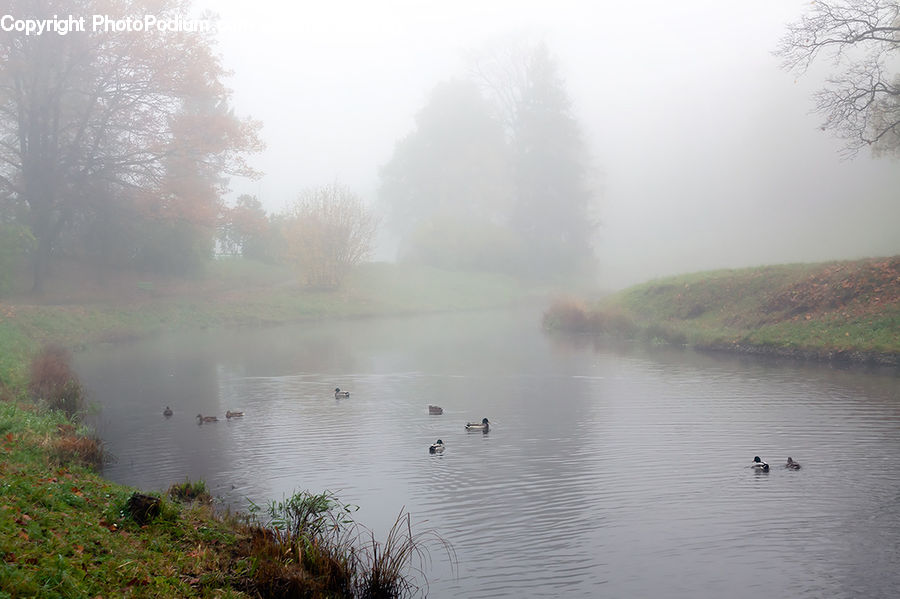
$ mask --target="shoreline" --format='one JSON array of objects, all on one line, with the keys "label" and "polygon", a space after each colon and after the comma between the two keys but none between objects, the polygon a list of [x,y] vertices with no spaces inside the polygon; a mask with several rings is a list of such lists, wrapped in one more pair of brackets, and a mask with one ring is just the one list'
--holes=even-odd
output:
[{"label": "shoreline", "polygon": [[815,264],[781,265],[695,273],[655,280],[620,291],[599,301],[589,302],[571,298],[558,299],[544,314],[544,328],[565,332],[607,335],[611,338],[686,347],[702,351],[716,351],[827,363],[900,367],[900,256]]},{"label": "shoreline", "polygon": [[828,364],[838,366],[893,368],[900,370],[900,354],[854,350],[819,350],[795,348],[784,348],[744,344],[716,345],[697,345],[694,350],[702,352],[755,356],[764,358],[787,359],[798,362]]}]

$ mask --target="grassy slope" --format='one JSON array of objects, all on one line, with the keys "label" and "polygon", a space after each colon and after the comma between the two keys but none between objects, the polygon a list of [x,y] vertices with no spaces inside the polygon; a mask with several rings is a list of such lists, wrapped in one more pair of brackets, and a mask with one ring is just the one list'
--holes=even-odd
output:
[{"label": "grassy slope", "polygon": [[698,273],[656,280],[630,288],[604,300],[585,316],[580,327],[621,332],[704,348],[727,348],[778,353],[829,356],[855,354],[859,357],[879,356],[892,363],[900,357],[900,260],[899,256],[858,261],[774,266]]},{"label": "grassy slope", "polygon": [[522,297],[522,288],[512,279],[481,274],[447,273],[430,269],[374,264],[358,270],[341,290],[328,292],[303,291],[289,282],[290,273],[276,268],[259,268],[239,260],[215,263],[203,281],[190,284],[172,280],[120,279],[93,290],[88,286],[55,282],[42,304],[13,301],[0,302],[0,530],[0,597],[224,597],[253,596],[246,582],[257,560],[246,551],[247,533],[238,526],[230,526],[198,507],[184,507],[164,499],[162,516],[148,526],[138,527],[122,511],[133,490],[104,480],[78,459],[79,440],[90,431],[77,430],[59,414],[40,409],[24,400],[28,360],[43,343],[56,342],[70,347],[146,334],[173,328],[264,324],[327,317],[347,317],[458,309],[473,309],[509,305]]}]

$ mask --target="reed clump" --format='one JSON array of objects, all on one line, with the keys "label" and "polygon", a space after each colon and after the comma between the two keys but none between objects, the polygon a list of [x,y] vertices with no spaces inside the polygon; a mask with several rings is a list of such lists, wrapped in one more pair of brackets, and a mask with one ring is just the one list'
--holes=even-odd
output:
[{"label": "reed clump", "polygon": [[601,309],[589,306],[583,301],[575,298],[563,297],[553,301],[548,309],[544,312],[542,322],[544,329],[562,331],[570,333],[603,334],[626,338],[634,336],[639,328],[631,318],[620,310],[610,309]]},{"label": "reed clump", "polygon": [[362,551],[356,554],[361,565],[356,587],[358,597],[375,598],[409,597],[425,591],[427,587],[425,568],[431,559],[428,547],[436,544],[445,551],[452,565],[456,564],[456,555],[451,545],[433,530],[414,531],[409,514],[401,511],[388,534],[384,544],[378,543],[371,531]]},{"label": "reed clump", "polygon": [[201,480],[194,481],[186,480],[184,482],[172,484],[167,491],[167,495],[172,499],[182,503],[186,503],[197,502],[203,504],[211,504],[213,499],[207,488],[205,481]]},{"label": "reed clump", "polygon": [[251,505],[250,539],[249,553],[254,563],[252,574],[253,591],[265,597],[334,596],[361,598],[394,598],[414,596],[428,587],[423,568],[430,559],[429,546],[435,541],[446,550],[451,562],[455,564],[455,555],[450,545],[433,531],[414,532],[409,514],[401,512],[383,544],[378,542],[373,533],[356,522],[351,515],[358,507],[340,502],[334,494],[327,492],[316,494],[301,492],[281,501],[274,501],[263,509]]},{"label": "reed clump", "polygon": [[50,457],[53,463],[59,466],[66,466],[79,465],[84,466],[96,472],[102,468],[106,458],[102,442],[97,436],[93,435],[88,436],[75,434],[74,430],[70,432],[61,432],[60,436],[50,441]]}]

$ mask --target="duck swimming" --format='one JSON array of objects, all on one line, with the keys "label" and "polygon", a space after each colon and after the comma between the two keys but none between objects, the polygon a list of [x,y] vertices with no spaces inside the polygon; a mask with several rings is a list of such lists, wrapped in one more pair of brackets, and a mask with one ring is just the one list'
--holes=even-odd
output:
[{"label": "duck swimming", "polygon": [[765,462],[761,460],[759,456],[755,456],[752,464],[751,465],[754,471],[761,472],[769,472],[769,465]]},{"label": "duck swimming", "polygon": [[793,461],[791,457],[787,457],[787,462],[784,467],[790,469],[795,470],[799,470],[802,466],[798,463]]},{"label": "duck swimming", "polygon": [[428,406],[429,412],[429,414],[434,415],[440,415],[443,413],[443,409],[439,406],[431,405]]},{"label": "duck swimming", "polygon": [[345,398],[349,398],[350,396],[350,392],[348,391],[341,391],[339,387],[336,387],[334,393],[335,399]]},{"label": "duck swimming", "polygon": [[434,444],[430,445],[429,449],[429,453],[433,454],[438,453],[442,453],[445,448],[442,440],[438,439]]},{"label": "duck swimming", "polygon": [[174,415],[172,409],[168,406],[167,405],[163,412],[163,415],[167,417]]},{"label": "duck swimming", "polygon": [[485,432],[489,432],[489,422],[488,418],[483,418],[482,423],[466,423],[466,430],[480,430]]},{"label": "duck swimming", "polygon": [[226,418],[240,417],[244,416],[244,412],[242,411],[226,411]]},{"label": "duck swimming", "polygon": [[218,421],[217,417],[215,416],[202,416],[201,414],[197,414],[198,424],[201,424],[210,422],[214,422]]}]

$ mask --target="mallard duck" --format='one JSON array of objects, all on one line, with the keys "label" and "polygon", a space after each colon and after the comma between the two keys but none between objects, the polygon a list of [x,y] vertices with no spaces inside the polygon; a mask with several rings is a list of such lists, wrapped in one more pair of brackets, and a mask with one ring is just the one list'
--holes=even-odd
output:
[{"label": "mallard duck", "polygon": [[429,414],[434,415],[440,415],[443,413],[443,409],[439,406],[431,405],[428,406],[429,412]]},{"label": "mallard duck", "polygon": [[211,422],[215,422],[218,420],[216,416],[203,416],[200,414],[197,415],[198,422],[199,424]]},{"label": "mallard duck", "polygon": [[244,416],[244,412],[242,411],[226,411],[226,418],[229,419],[235,417],[240,417]]},{"label": "mallard duck", "polygon": [[753,462],[751,466],[755,471],[760,472],[769,472],[769,465],[761,460],[759,456],[755,456]]},{"label": "mallard duck", "polygon": [[466,430],[480,430],[486,432],[489,430],[489,422],[488,418],[483,418],[480,424],[478,423],[466,423]]},{"label": "mallard duck", "polygon": [[429,449],[429,453],[433,454],[438,453],[442,453],[445,447],[442,440],[438,439],[434,444],[430,445]]},{"label": "mallard duck", "polygon": [[174,415],[172,409],[168,406],[167,405],[163,412],[163,415],[167,417]]},{"label": "mallard duck", "polygon": [[790,469],[795,470],[799,470],[802,466],[798,463],[793,461],[791,457],[787,457],[787,462],[784,467]]},{"label": "mallard duck", "polygon": [[350,396],[350,392],[348,391],[341,391],[339,387],[336,387],[334,393],[335,399],[345,398],[349,398]]}]

